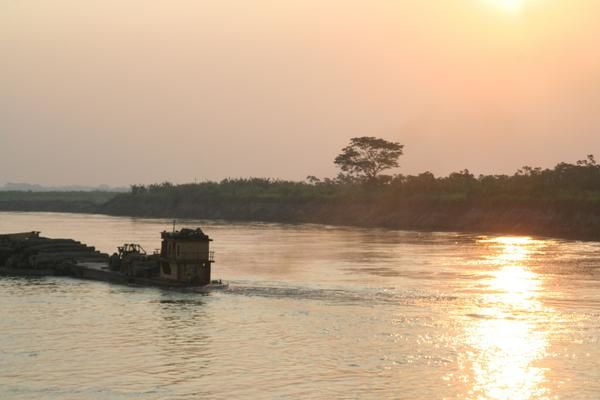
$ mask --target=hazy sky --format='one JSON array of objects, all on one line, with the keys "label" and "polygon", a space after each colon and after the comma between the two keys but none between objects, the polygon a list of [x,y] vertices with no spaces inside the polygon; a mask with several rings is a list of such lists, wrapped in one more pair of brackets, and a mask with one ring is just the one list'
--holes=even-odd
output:
[{"label": "hazy sky", "polygon": [[20,181],[53,185],[106,183],[116,185],[170,181],[179,182],[230,177],[257,176],[302,179],[308,175],[335,176],[334,157],[351,137],[369,135],[401,142],[406,146],[399,173],[415,173],[429,170],[438,175],[465,168],[477,173],[512,173],[521,165],[552,166],[560,161],[575,161],[590,153],[600,154],[600,0],[485,0],[59,0],[1,0],[0,5],[0,183]]}]

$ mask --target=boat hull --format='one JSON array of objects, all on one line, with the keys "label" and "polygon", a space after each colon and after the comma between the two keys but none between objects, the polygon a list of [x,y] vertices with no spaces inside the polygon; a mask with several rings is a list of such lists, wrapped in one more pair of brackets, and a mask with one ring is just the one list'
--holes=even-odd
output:
[{"label": "boat hull", "polygon": [[158,287],[166,289],[186,291],[202,293],[226,289],[229,285],[220,281],[216,281],[209,284],[200,285],[200,284],[177,282],[159,278],[153,278],[129,276],[116,271],[111,271],[107,263],[88,262],[75,264],[69,267],[70,274],[58,273],[52,269],[36,269],[0,267],[0,275],[33,277],[56,276],[67,276],[75,278],[98,281],[131,286],[152,287]]}]

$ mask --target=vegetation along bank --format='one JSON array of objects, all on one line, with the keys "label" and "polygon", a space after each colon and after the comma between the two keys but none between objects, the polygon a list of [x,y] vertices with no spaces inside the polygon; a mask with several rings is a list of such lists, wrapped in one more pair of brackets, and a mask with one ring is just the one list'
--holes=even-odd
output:
[{"label": "vegetation along bank", "polygon": [[[467,169],[440,178],[427,171],[418,175],[381,175],[382,170],[395,167],[381,168],[362,163],[368,169],[342,165],[340,174],[336,179],[309,177],[303,182],[255,178],[174,185],[168,182],[149,185],[133,185],[129,193],[80,192],[35,193],[31,192],[0,192],[0,211],[40,211],[79,212],[142,217],[187,218],[298,223],[313,223],[437,231],[465,231],[536,235],[591,240],[600,240],[600,167],[592,155],[575,163],[561,163],[550,169],[523,167],[512,175],[473,175]],[[350,152],[350,157],[336,157],[336,164],[346,162],[353,157],[361,163],[360,152]],[[402,147],[395,146],[393,162],[402,154]],[[375,150],[369,157],[382,156]],[[342,151],[352,150],[352,144]]]}]

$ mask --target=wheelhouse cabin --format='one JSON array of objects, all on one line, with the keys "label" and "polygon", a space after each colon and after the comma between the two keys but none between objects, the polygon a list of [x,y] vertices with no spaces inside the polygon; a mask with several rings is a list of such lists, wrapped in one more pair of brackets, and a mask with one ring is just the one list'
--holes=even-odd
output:
[{"label": "wheelhouse cabin", "polygon": [[214,261],[214,254],[210,249],[210,243],[212,240],[199,228],[195,229],[182,229],[178,231],[168,232],[161,232],[162,239],[160,257],[160,278],[184,283],[203,284],[207,284],[211,283],[211,265]]}]

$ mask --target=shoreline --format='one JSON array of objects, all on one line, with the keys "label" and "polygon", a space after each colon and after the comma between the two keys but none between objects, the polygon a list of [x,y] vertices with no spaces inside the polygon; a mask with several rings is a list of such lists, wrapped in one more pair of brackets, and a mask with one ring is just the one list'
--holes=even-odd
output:
[{"label": "shoreline", "polygon": [[71,207],[69,203],[46,205],[42,207],[31,204],[13,204],[9,207],[0,201],[0,212],[40,212],[82,214],[93,214],[118,217],[168,219],[179,218],[183,219],[216,220],[239,223],[313,224],[356,228],[401,230],[427,233],[436,232],[452,232],[469,234],[531,236],[540,238],[600,242],[600,216],[581,212],[567,215],[551,210],[516,208],[492,211],[476,207],[463,208],[452,213],[447,210],[443,212],[433,209],[423,210],[407,209],[393,214],[371,213],[362,207],[353,207],[333,210],[326,206],[319,210],[311,209],[312,213],[306,213],[306,209],[298,208],[296,213],[278,217],[274,215],[242,215],[238,211],[232,216],[222,212],[210,212],[206,213],[196,212],[166,212],[112,212],[94,207]]}]

